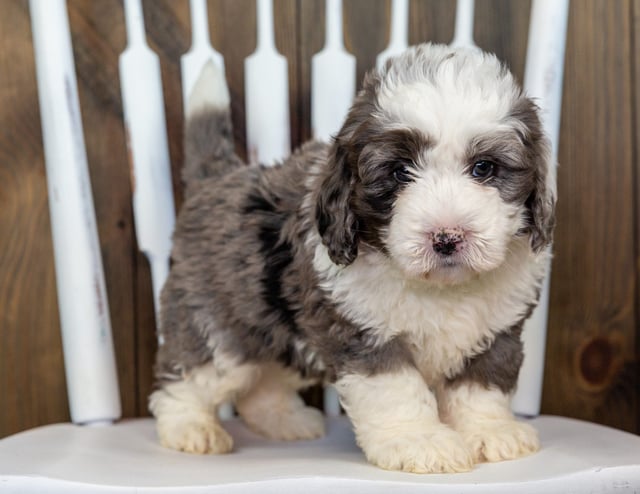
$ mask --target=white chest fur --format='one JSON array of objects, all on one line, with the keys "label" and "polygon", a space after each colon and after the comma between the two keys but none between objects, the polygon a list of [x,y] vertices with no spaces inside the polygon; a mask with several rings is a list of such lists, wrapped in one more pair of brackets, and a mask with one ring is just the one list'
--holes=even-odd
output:
[{"label": "white chest fur", "polygon": [[452,377],[462,370],[465,359],[479,353],[488,347],[498,333],[511,327],[521,319],[536,298],[539,282],[543,276],[548,254],[533,255],[524,239],[516,239],[510,247],[510,253],[500,267],[466,283],[454,286],[437,287],[420,280],[409,280],[381,254],[369,253],[359,256],[353,264],[345,268],[339,268],[330,261],[323,245],[317,248],[314,265],[322,280],[324,288],[346,317],[363,328],[371,328],[381,343],[399,334],[405,335],[412,346],[415,360],[426,381],[434,385],[445,377]]}]

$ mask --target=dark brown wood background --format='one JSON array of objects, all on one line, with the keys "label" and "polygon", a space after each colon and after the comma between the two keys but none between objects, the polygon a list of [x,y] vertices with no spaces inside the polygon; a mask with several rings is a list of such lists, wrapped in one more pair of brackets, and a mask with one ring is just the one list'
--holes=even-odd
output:
[{"label": "dark brown wood background", "polygon": [[[637,162],[640,138],[640,0],[574,0],[571,5],[566,59],[559,175],[559,202],[542,412],[591,420],[638,433],[640,428],[638,241],[640,175]],[[57,309],[45,173],[27,0],[0,0],[0,437],[38,425],[69,420]],[[125,418],[147,414],[146,399],[150,389],[154,342],[154,322],[148,264],[137,251],[134,233],[117,61],[125,46],[124,18],[120,0],[73,0],[68,3],[87,148],[107,284]],[[297,145],[310,136],[310,57],[323,46],[324,12],[322,0],[275,0],[277,46],[288,59],[291,95],[292,144]],[[181,161],[182,106],[179,79],[179,58],[190,46],[188,0],[145,0],[144,4],[149,44],[161,57],[168,129],[177,203],[182,201],[178,173]],[[243,60],[255,47],[255,2],[251,0],[209,0],[212,44],[224,54],[232,98],[236,140],[239,153],[244,154]],[[480,47],[496,52],[522,80],[528,26],[529,0],[477,0],[475,38]],[[388,41],[389,0],[344,0],[345,43],[357,57],[359,79]],[[452,38],[455,2],[447,0],[411,0],[410,42],[429,40],[447,43]]]}]

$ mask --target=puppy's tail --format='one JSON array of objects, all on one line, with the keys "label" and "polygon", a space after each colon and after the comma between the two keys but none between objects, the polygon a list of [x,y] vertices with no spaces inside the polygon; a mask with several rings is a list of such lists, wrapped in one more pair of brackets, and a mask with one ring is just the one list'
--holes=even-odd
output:
[{"label": "puppy's tail", "polygon": [[185,163],[182,172],[182,178],[186,187],[204,178],[221,176],[236,167],[241,166],[241,162],[234,152],[234,146],[230,113],[230,98],[228,88],[222,71],[210,61],[203,68],[186,104],[186,120],[184,138]]}]

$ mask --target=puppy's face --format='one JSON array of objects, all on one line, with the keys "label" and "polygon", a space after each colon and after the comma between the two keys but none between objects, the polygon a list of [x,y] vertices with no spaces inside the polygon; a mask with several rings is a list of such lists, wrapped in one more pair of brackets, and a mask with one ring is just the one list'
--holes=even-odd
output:
[{"label": "puppy's face", "polygon": [[503,262],[514,237],[528,236],[533,250],[538,251],[550,242],[554,196],[549,149],[534,105],[521,92],[510,75],[494,57],[474,51],[453,52],[444,46],[420,45],[398,59],[383,72],[369,76],[335,142],[330,169],[323,182],[316,213],[319,231],[333,261],[342,265],[351,263],[364,246],[383,252],[408,276],[445,284],[458,283],[498,267]]}]

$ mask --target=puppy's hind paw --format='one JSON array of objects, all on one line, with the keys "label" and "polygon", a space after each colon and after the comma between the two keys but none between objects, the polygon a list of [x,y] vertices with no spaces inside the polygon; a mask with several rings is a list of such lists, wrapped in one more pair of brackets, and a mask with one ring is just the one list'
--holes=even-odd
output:
[{"label": "puppy's hind paw", "polygon": [[305,406],[300,406],[285,411],[279,410],[271,414],[260,417],[244,417],[251,429],[270,439],[283,440],[304,440],[315,439],[325,435],[324,415],[316,408]]},{"label": "puppy's hind paw", "polygon": [[162,446],[172,449],[189,453],[202,454],[217,454],[228,453],[233,447],[233,439],[213,418],[205,417],[160,417],[157,422],[157,432]]},{"label": "puppy's hind paw", "polygon": [[478,427],[460,431],[465,441],[472,452],[476,462],[494,462],[514,459],[532,454],[540,449],[537,431],[531,425],[513,420],[495,420],[474,424]]}]

